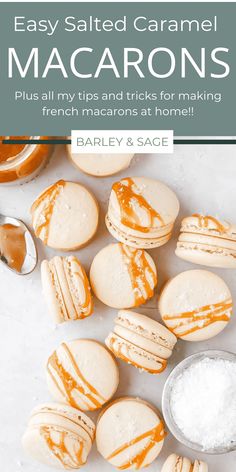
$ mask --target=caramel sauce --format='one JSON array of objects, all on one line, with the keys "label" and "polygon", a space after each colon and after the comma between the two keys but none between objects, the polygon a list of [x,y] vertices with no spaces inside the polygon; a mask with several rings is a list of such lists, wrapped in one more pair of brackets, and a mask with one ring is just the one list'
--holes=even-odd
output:
[{"label": "caramel sauce", "polygon": [[0,227],[0,258],[5,261],[10,268],[16,270],[17,272],[21,272],[25,259],[27,253],[25,237],[25,231],[20,227],[10,224],[5,224]]},{"label": "caramel sauce", "polygon": [[[178,323],[173,327],[169,327],[169,330],[173,332],[179,337],[182,337],[192,333],[200,329],[206,328],[208,326],[216,322],[222,321],[227,322],[229,321],[229,318],[232,313],[232,299],[228,299],[225,301],[214,304],[204,306],[198,310],[195,310],[174,315],[164,315],[163,318],[164,321],[173,320],[178,320]],[[189,319],[189,324],[201,321],[201,326],[198,325],[186,330],[180,334],[175,331],[178,327],[184,326],[185,323],[180,321]],[[225,313],[227,310],[231,310],[229,316]],[[202,313],[200,317],[198,313]]]},{"label": "caramel sauce", "polygon": [[115,466],[120,470],[124,470],[129,468],[133,465],[135,469],[140,469],[148,454],[150,450],[154,447],[156,443],[163,441],[166,435],[163,424],[160,420],[160,423],[156,427],[149,431],[148,431],[128,442],[114,451],[111,455],[107,457],[108,461],[112,459],[130,447],[147,438],[149,439],[146,445],[136,456],[132,458],[121,466]]},{"label": "caramel sauce", "polygon": [[[66,399],[71,406],[78,408],[78,404],[76,402],[73,397],[73,391],[77,391],[81,393],[84,397],[90,400],[94,406],[91,408],[90,404],[85,402],[89,410],[94,410],[100,408],[107,400],[101,395],[98,392],[84,377],[81,372],[76,362],[67,345],[64,342],[62,345],[75,371],[76,375],[86,387],[86,388],[79,384],[75,379],[64,367],[60,361],[56,352],[56,350],[49,359],[47,367],[48,372],[51,377],[59,390]],[[55,377],[52,373],[51,368],[54,369],[62,382],[64,389],[64,391],[61,389]],[[99,399],[100,397],[100,401],[95,398],[96,395]]]},{"label": "caramel sauce", "polygon": [[42,203],[42,207],[40,215],[37,220],[39,220],[42,214],[42,223],[36,221],[35,226],[35,233],[37,237],[41,237],[41,233],[45,228],[45,235],[43,239],[44,244],[47,244],[49,229],[50,222],[52,215],[56,199],[57,199],[62,189],[65,185],[65,180],[60,180],[54,184],[44,191],[37,199],[33,204],[31,208],[32,212],[37,211]]},{"label": "caramel sauce", "polygon": [[200,228],[203,228],[207,229],[210,221],[216,225],[216,229],[220,232],[218,233],[225,233],[227,230],[227,228],[223,225],[215,218],[211,216],[207,215],[206,216],[199,214],[194,214],[191,216],[199,218],[198,219],[198,223]]},{"label": "caramel sauce", "polygon": [[[137,188],[132,178],[127,178],[113,184],[112,188],[115,193],[120,207],[121,215],[121,223],[125,226],[144,233],[148,232],[154,227],[155,219],[158,219],[162,226],[164,226],[164,222],[162,218],[158,212],[153,208],[151,206],[142,195],[137,192]],[[135,211],[134,204],[137,204],[140,209],[144,210],[147,215],[149,219],[149,226],[147,227],[142,225],[140,219]]]},{"label": "caramel sauce", "polygon": [[[30,136],[10,136],[8,137],[0,137],[0,183],[12,182],[30,177],[32,174],[32,176],[45,165],[51,154],[53,149],[53,145],[43,144],[39,144],[32,146],[31,151],[25,158],[24,151],[26,147],[31,145],[19,144],[14,145],[12,144],[2,144],[2,139],[10,138],[13,139],[30,139]],[[39,140],[45,140],[49,138],[46,136],[40,136]],[[22,153],[22,158],[18,160],[19,153]]]},{"label": "caramel sauce", "polygon": [[[144,250],[140,249],[135,249],[127,246],[121,243],[119,243],[121,251],[128,269],[134,293],[135,302],[134,306],[138,306],[144,303],[148,299],[152,297],[154,293],[154,288],[157,283],[157,277],[151,266],[147,260]],[[153,286],[150,283],[147,276],[149,276],[153,284]]]},{"label": "caramel sauce", "polygon": [[[74,274],[78,276],[82,281],[84,289],[85,294],[85,298],[83,302],[81,304],[81,312],[79,313],[78,314],[75,305],[74,307],[79,319],[83,319],[92,314],[93,310],[93,305],[90,288],[89,282],[85,271],[83,267],[80,264],[80,268],[81,272],[79,271],[74,272]],[[69,270],[69,274],[71,278],[73,280],[70,268],[70,263],[68,264]],[[79,264],[79,263],[76,258],[77,257],[73,257],[73,261],[77,264]],[[72,298],[71,296],[73,304],[74,306],[73,297]]]},{"label": "caramel sauce", "polygon": [[2,140],[9,139],[14,140],[18,139],[27,140],[31,137],[27,136],[23,136],[19,137],[15,136],[0,136],[0,163],[10,160],[15,157],[22,152],[26,145],[24,144],[3,144]]},{"label": "caramel sauce", "polygon": [[[74,455],[71,454],[66,445],[65,439],[70,433],[59,430],[52,426],[41,426],[40,433],[43,437],[49,449],[53,454],[60,462],[63,466],[63,468],[74,469],[78,468],[84,464],[82,460],[83,447],[83,443],[81,438],[76,438],[75,442],[73,449]],[[51,431],[59,434],[59,442],[54,442],[51,435]]]},{"label": "caramel sauce", "polygon": [[151,374],[158,374],[164,371],[167,365],[167,361],[163,359],[159,359],[159,362],[162,366],[158,369],[150,369],[142,366],[142,365],[135,362],[131,359],[124,355],[121,351],[121,346],[119,346],[117,350],[116,348],[115,350],[114,345],[116,341],[114,338],[111,338],[109,348],[115,356],[139,369],[143,370]]}]

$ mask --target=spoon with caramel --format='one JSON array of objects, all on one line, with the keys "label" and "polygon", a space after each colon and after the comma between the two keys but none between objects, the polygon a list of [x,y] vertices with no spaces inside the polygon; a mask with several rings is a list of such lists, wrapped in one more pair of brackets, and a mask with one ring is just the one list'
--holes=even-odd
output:
[{"label": "spoon with caramel", "polygon": [[38,257],[36,247],[32,235],[24,223],[18,219],[0,215],[0,261],[6,265],[11,270],[20,275],[25,275],[31,273],[36,266]]}]

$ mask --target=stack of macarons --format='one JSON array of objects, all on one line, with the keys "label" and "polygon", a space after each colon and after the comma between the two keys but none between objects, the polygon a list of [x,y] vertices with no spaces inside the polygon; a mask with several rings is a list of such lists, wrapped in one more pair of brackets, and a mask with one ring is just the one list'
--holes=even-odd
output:
[{"label": "stack of macarons", "polygon": [[192,263],[223,268],[236,268],[236,225],[223,221],[221,221],[212,216],[206,216],[199,214],[193,214],[192,216],[184,218],[181,224],[180,235],[177,243],[176,254],[179,257]]},{"label": "stack of macarons", "polygon": [[128,177],[113,184],[106,219],[106,224],[109,231],[117,240],[132,247],[137,248],[150,249],[161,246],[167,242],[171,237],[175,220],[179,211],[179,203],[177,198],[173,191],[160,181],[155,180],[142,177],[136,177],[132,178]]},{"label": "stack of macarons", "polygon": [[205,461],[195,460],[193,464],[188,458],[180,456],[176,454],[171,454],[167,459],[164,464],[161,470],[161,472],[208,472],[208,466]]},{"label": "stack of macarons", "polygon": [[115,320],[115,326],[113,331],[108,336],[105,341],[107,346],[115,356],[139,369],[152,374],[158,374],[165,370],[167,364],[167,360],[171,355],[177,340],[176,336],[158,322],[142,314],[125,310],[120,310]]}]

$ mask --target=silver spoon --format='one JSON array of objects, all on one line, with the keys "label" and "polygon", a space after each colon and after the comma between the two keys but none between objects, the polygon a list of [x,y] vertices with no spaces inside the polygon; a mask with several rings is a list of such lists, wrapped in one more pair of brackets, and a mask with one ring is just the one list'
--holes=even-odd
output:
[{"label": "silver spoon", "polygon": [[6,216],[0,215],[0,261],[8,267],[8,269],[20,275],[26,275],[32,272],[35,268],[37,264],[38,258],[36,247],[32,236],[28,228],[21,220]]}]

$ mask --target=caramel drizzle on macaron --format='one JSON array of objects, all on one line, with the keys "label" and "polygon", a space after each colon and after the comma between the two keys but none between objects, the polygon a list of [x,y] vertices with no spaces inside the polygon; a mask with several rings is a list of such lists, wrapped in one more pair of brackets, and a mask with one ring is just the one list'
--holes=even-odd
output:
[{"label": "caramel drizzle on macaron", "polygon": [[[87,406],[88,410],[92,411],[101,407],[107,400],[87,381],[81,372],[70,350],[66,344],[62,342],[62,346],[66,353],[75,371],[76,375],[85,386],[79,385],[76,379],[65,368],[59,358],[56,351],[49,358],[47,366],[47,370],[52,379],[63,396],[66,397],[66,401],[73,407],[78,408],[79,404],[75,400],[73,396],[73,391],[77,391],[81,394],[93,404],[93,407],[87,402],[83,399],[83,401]],[[53,373],[53,369],[55,370],[61,381],[63,385],[64,391],[60,386]],[[97,396],[99,400],[96,398]]]},{"label": "caramel drizzle on macaron", "polygon": [[140,469],[148,454],[151,449],[159,442],[163,441],[167,433],[164,430],[164,425],[160,420],[160,423],[154,428],[126,443],[122,446],[115,450],[112,454],[107,457],[108,462],[130,447],[147,438],[149,439],[145,447],[143,447],[139,453],[121,466],[115,466],[120,470],[124,470],[130,468],[130,466],[135,466],[135,469]]},{"label": "caramel drizzle on macaron", "polygon": [[[43,238],[44,244],[47,244],[49,232],[49,227],[56,199],[57,199],[62,189],[66,183],[64,180],[60,180],[44,191],[36,200],[33,204],[31,208],[31,212],[35,211],[39,208],[42,203],[43,205],[40,215],[35,223],[35,232],[36,236],[42,238],[41,233],[45,229],[45,234]],[[43,221],[40,223],[41,216]]]},{"label": "caramel drizzle on macaron", "polygon": [[[84,301],[81,304],[81,308],[80,306],[81,311],[79,314],[78,311],[75,306],[75,310],[77,314],[79,319],[82,319],[87,317],[91,315],[93,310],[93,305],[89,283],[88,278],[84,269],[75,256],[72,256],[73,261],[78,265],[81,271],[80,273],[79,270],[78,270],[74,272],[74,275],[77,275],[82,281],[84,289],[85,297]],[[69,275],[72,282],[73,280],[73,276],[70,263],[67,258],[67,261],[66,259]],[[74,304],[73,300],[73,296],[72,299],[73,304]],[[64,259],[63,261],[63,266],[64,264]]]},{"label": "caramel drizzle on macaron", "polygon": [[[174,326],[168,326],[169,330],[173,332],[178,337],[182,337],[192,333],[200,329],[205,328],[214,323],[219,321],[228,322],[232,313],[232,299],[227,299],[227,300],[213,304],[204,306],[196,310],[171,315],[167,314],[163,316],[163,320],[168,322],[169,321],[176,320],[179,322]],[[188,321],[188,324],[197,323],[201,322],[201,324],[185,330],[182,334],[176,332],[177,329],[185,325],[184,320]],[[225,313],[230,310],[229,314]]]},{"label": "caramel drizzle on macaron", "polygon": [[[120,207],[121,215],[121,223],[125,226],[141,232],[146,233],[150,231],[150,229],[154,227],[154,220],[157,218],[163,227],[164,223],[163,219],[157,211],[153,208],[151,206],[141,194],[139,193],[134,181],[132,178],[126,178],[121,181],[117,182],[113,184],[112,189],[115,193]],[[134,203],[137,203],[140,208],[145,211],[148,216],[150,220],[150,224],[148,227],[141,225],[141,222],[134,208]]]},{"label": "caramel drizzle on macaron", "polygon": [[198,218],[198,224],[200,228],[202,228],[207,229],[210,221],[216,225],[216,228],[219,232],[220,233],[224,234],[227,230],[227,228],[216,219],[216,218],[209,215],[203,216],[205,215],[198,214],[194,214],[191,216]]},{"label": "caramel drizzle on macaron", "polygon": [[[69,451],[66,445],[66,437],[72,434],[65,431],[58,429],[53,426],[40,426],[40,433],[43,437],[49,449],[58,460],[60,461],[64,468],[69,468],[76,469],[84,464],[82,459],[83,449],[83,442],[82,438],[76,436],[74,440],[74,444],[73,448],[74,456]],[[54,441],[52,438],[51,432],[55,432],[55,433],[59,434],[59,441]],[[80,448],[76,451],[78,443]]]},{"label": "caramel drizzle on macaron", "polygon": [[111,338],[110,341],[109,348],[115,356],[137,368],[147,372],[151,374],[158,374],[162,372],[166,369],[167,365],[167,361],[163,359],[159,358],[159,362],[161,366],[159,369],[150,369],[142,365],[135,362],[131,359],[123,354],[121,350],[122,350],[122,346],[120,345],[117,350],[114,346],[117,340],[115,338]]},{"label": "caramel drizzle on macaron", "polygon": [[[138,306],[144,303],[148,299],[152,297],[154,293],[154,288],[157,283],[157,278],[156,274],[149,263],[146,257],[145,251],[141,249],[135,249],[127,246],[121,243],[119,243],[122,254],[129,273],[134,294],[135,302],[134,306]],[[148,280],[147,273],[148,273],[153,284],[153,287]]]}]

